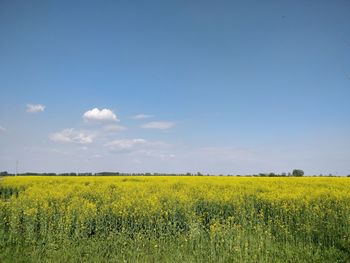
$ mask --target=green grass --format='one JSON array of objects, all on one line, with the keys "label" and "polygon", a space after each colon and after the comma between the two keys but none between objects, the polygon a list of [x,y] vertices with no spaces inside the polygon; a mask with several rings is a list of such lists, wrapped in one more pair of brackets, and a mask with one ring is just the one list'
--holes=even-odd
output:
[{"label": "green grass", "polygon": [[1,246],[0,262],[63,262],[186,262],[283,262],[348,262],[349,254],[334,247],[325,248],[318,244],[312,245],[303,243],[281,242],[276,241],[270,236],[263,233],[248,233],[240,231],[212,237],[203,231],[192,237],[182,235],[175,238],[155,238],[143,235],[139,235],[133,238],[121,235],[113,235],[107,238],[83,238],[70,241],[66,240],[55,243],[38,242],[34,243],[23,243]]}]

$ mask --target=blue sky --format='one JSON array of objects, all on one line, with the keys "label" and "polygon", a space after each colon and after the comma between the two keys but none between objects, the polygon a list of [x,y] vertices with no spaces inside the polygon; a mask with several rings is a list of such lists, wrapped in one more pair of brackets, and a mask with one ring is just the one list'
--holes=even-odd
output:
[{"label": "blue sky", "polygon": [[295,168],[304,169],[307,174],[350,174],[350,1],[63,1],[11,1],[0,1],[0,170],[15,171],[15,161],[19,159],[19,171],[56,172],[114,171],[129,172],[196,172],[220,174],[246,174],[264,172],[289,172]]}]

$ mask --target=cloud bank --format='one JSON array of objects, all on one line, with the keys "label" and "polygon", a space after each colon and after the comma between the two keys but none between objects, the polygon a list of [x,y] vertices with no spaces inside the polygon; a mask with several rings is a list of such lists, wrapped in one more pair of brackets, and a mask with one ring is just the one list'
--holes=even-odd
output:
[{"label": "cloud bank", "polygon": [[82,131],[78,131],[73,128],[68,128],[70,129],[64,129],[63,131],[55,133],[50,134],[49,137],[50,140],[61,143],[68,143],[85,144],[89,144],[93,142],[94,135],[90,133]]},{"label": "cloud bank", "polygon": [[27,104],[26,107],[27,107],[26,110],[27,113],[34,113],[43,112],[45,110],[45,106],[40,104]]},{"label": "cloud bank", "polygon": [[127,139],[115,140],[110,142],[104,145],[111,151],[116,152],[129,152],[137,150],[141,146],[143,146],[147,144],[147,141],[143,139],[137,138],[139,139]]},{"label": "cloud bank", "polygon": [[93,109],[86,111],[83,115],[83,119],[86,121],[119,121],[116,115],[112,110],[108,109],[104,109],[100,110],[97,108],[93,108]]},{"label": "cloud bank", "polygon": [[142,125],[141,126],[142,128],[149,129],[159,129],[163,130],[172,128],[175,124],[174,122],[159,122],[153,121],[155,122],[149,122]]},{"label": "cloud bank", "polygon": [[103,127],[103,130],[107,132],[119,132],[123,131],[127,129],[126,127],[120,125],[116,125],[112,124],[113,125],[107,125]]},{"label": "cloud bank", "polygon": [[139,115],[135,115],[130,118],[135,119],[137,120],[138,119],[146,119],[154,117],[152,116],[154,115],[142,114],[137,114]]}]

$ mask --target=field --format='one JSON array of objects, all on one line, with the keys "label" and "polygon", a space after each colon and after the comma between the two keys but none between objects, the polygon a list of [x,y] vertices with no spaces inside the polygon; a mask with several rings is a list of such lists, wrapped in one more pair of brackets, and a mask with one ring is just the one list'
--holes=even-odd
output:
[{"label": "field", "polygon": [[350,178],[277,178],[217,177],[42,177],[7,177],[0,180],[0,262],[350,262]]}]

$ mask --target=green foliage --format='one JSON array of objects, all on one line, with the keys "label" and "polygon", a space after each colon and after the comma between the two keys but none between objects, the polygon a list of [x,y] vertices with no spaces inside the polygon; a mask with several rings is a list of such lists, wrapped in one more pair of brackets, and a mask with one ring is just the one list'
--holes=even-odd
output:
[{"label": "green foliage", "polygon": [[292,173],[292,176],[300,177],[304,175],[304,171],[299,169],[294,169]]}]

